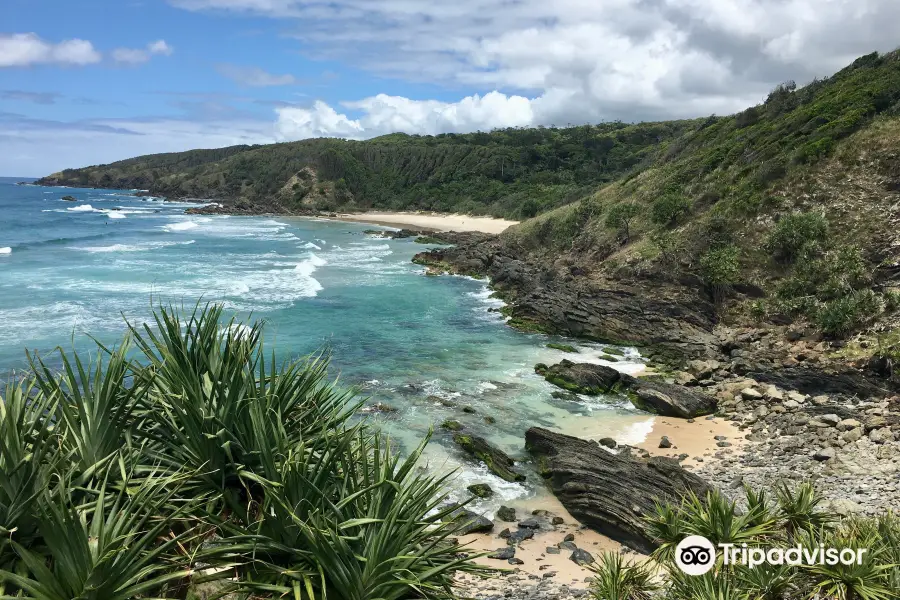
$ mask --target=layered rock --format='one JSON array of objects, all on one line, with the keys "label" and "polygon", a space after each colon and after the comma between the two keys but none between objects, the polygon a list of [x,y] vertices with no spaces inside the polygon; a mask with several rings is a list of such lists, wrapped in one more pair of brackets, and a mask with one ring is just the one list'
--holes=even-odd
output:
[{"label": "layered rock", "polygon": [[537,460],[540,471],[547,480],[553,492],[571,514],[582,523],[611,538],[638,551],[649,553],[657,547],[644,518],[654,512],[656,502],[677,502],[687,493],[691,492],[703,498],[712,489],[704,480],[682,468],[675,460],[659,457],[642,460],[625,453],[615,454],[593,442],[557,433],[541,428],[530,428],[526,434],[526,447]]},{"label": "layered rock", "polygon": [[607,342],[625,342],[652,348],[652,352],[677,359],[714,357],[718,355],[716,340],[712,333],[715,317],[714,307],[705,296],[698,281],[673,281],[662,274],[606,279],[588,276],[586,271],[576,266],[561,268],[539,261],[523,260],[521,255],[494,236],[468,234],[454,237],[454,247],[436,249],[416,255],[414,262],[428,266],[438,271],[488,277],[507,302],[511,325],[524,329],[592,339]]}]

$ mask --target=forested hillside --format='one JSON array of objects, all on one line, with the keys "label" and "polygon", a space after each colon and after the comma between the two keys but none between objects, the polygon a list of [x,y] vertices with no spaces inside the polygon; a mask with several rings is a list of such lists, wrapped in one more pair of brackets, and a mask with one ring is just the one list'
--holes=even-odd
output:
[{"label": "forested hillside", "polygon": [[900,309],[900,53],[866,55],[831,77],[797,89],[792,83],[777,87],[762,104],[732,116],[708,119],[670,144],[654,164],[640,169],[580,200],[540,216],[505,232],[503,242],[509,254],[568,265],[596,279],[658,278],[705,291],[705,298],[715,303],[720,318],[743,322],[808,323],[827,336],[840,337],[874,326],[886,333],[884,344],[900,343],[900,329],[889,333]]},{"label": "forested hillside", "polygon": [[66,170],[43,179],[42,184],[149,190],[153,193],[177,198],[192,197],[230,201],[236,207],[289,211],[382,208],[457,211],[524,219],[574,200],[640,166],[654,162],[673,140],[699,127],[702,121],[635,124],[614,123],[558,129],[510,129],[461,135],[415,136],[396,134],[362,142],[331,139],[318,139],[262,146],[246,146],[147,156],[96,167]]}]

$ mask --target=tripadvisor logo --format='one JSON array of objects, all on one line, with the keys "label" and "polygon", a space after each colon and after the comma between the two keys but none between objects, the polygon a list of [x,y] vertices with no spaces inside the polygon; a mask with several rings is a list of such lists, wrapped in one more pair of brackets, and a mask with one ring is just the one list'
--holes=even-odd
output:
[{"label": "tripadvisor logo", "polygon": [[[723,565],[739,564],[752,568],[765,564],[799,566],[797,565],[860,565],[868,549],[836,548],[827,548],[823,545],[812,547],[797,546],[789,548],[772,548],[750,547],[746,544],[739,545],[727,543],[720,543],[717,548],[722,551]],[[713,568],[716,562],[717,552],[716,547],[707,538],[700,536],[688,536],[677,545],[675,555],[675,563],[685,574],[697,576],[703,575]]]}]

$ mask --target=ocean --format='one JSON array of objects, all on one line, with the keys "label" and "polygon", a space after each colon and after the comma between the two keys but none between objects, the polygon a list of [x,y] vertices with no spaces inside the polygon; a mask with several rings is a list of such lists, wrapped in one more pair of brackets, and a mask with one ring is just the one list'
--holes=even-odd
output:
[{"label": "ocean", "polygon": [[491,512],[502,503],[520,504],[538,500],[547,493],[535,474],[524,485],[504,482],[465,458],[439,426],[445,419],[456,419],[516,457],[524,457],[524,432],[531,426],[551,427],[574,435],[615,438],[628,444],[643,440],[651,428],[652,418],[635,410],[620,397],[561,399],[551,396],[556,389],[532,371],[537,362],[552,364],[564,358],[607,364],[632,374],[643,367],[638,352],[628,347],[619,363],[602,362],[600,345],[570,341],[582,351],[576,356],[545,347],[557,338],[512,330],[494,308],[502,306],[483,282],[461,277],[429,277],[409,259],[427,246],[409,240],[384,240],[363,233],[377,226],[310,218],[184,215],[190,204],[134,195],[131,191],[16,186],[16,179],[0,178],[0,371],[9,376],[27,365],[25,349],[40,352],[52,365],[55,346],[87,352],[94,347],[87,333],[108,344],[122,339],[126,319],[136,324],[148,320],[152,304],[169,303],[192,308],[198,300],[222,302],[231,313],[265,321],[265,340],[284,360],[326,349],[332,354],[331,373],[341,384],[358,386],[364,395],[397,409],[388,413],[365,413],[406,449],[434,428],[435,434],[426,454],[429,470],[458,469],[453,492],[459,498],[470,483],[489,483],[497,494],[475,507]]}]

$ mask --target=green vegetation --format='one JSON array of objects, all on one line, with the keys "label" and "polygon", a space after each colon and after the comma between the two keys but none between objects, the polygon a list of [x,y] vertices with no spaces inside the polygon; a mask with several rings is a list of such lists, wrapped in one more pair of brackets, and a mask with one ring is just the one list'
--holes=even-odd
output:
[{"label": "green vegetation", "polygon": [[[298,212],[322,210],[419,209],[485,214],[528,220],[502,234],[503,243],[518,256],[557,261],[563,254],[587,274],[621,280],[622,273],[708,289],[722,318],[797,319],[830,335],[843,336],[862,330],[892,311],[892,297],[884,294],[888,265],[898,262],[895,212],[900,182],[895,153],[900,140],[900,51],[863,56],[835,74],[800,87],[790,81],[776,87],[762,103],[734,115],[673,122],[633,124],[614,123],[566,128],[509,129],[460,135],[416,136],[396,134],[361,142],[327,139],[150,156],[55,174],[41,183],[144,188],[168,196],[221,198],[237,209]],[[527,331],[553,333],[541,322],[515,316],[509,324]],[[432,272],[453,271],[448,264],[431,263]]]},{"label": "green vegetation", "polygon": [[116,349],[97,345],[92,362],[59,350],[60,373],[52,372],[36,354],[24,379],[7,384],[0,408],[0,597],[42,600],[127,600],[135,598],[183,599],[206,582],[214,582],[223,593],[234,591],[260,597],[325,598],[451,598],[454,571],[479,572],[452,538],[456,525],[442,522],[456,507],[445,506],[445,479],[423,476],[417,465],[427,440],[402,459],[389,439],[352,417],[361,402],[325,381],[327,361],[323,355],[278,365],[263,348],[261,324],[224,321],[220,306],[208,306],[188,314],[161,308],[151,326],[130,326],[129,336]]},{"label": "green vegetation", "polygon": [[867,55],[830,77],[799,87],[790,82],[774,89],[764,103],[732,116],[711,116],[668,144],[662,154],[635,167],[630,173],[574,203],[546,212],[503,233],[504,243],[518,253],[557,262],[561,253],[599,278],[650,277],[690,288],[703,283],[721,316],[732,319],[792,318],[832,336],[844,336],[865,329],[890,311],[891,298],[883,292],[890,272],[883,267],[898,261],[895,217],[900,178],[896,163],[896,148],[900,140],[900,52]]},{"label": "green vegetation", "polygon": [[554,349],[569,353],[577,353],[580,351],[575,347],[569,344],[553,343],[548,343],[546,346],[547,348]]},{"label": "green vegetation", "polygon": [[[690,495],[679,505],[660,505],[648,521],[660,546],[647,563],[637,560],[629,561],[617,553],[605,553],[592,569],[596,573],[590,590],[595,600],[643,600],[651,598],[670,600],[781,600],[785,598],[830,598],[846,600],[892,600],[900,597],[900,519],[890,513],[874,518],[851,517],[841,520],[823,508],[823,501],[810,484],[804,483],[793,489],[781,484],[773,496],[746,488],[743,511],[717,491],[702,499]],[[719,549],[713,569],[703,576],[686,576],[675,563],[675,550],[678,543],[689,535],[703,536],[715,545],[726,543],[740,547],[787,550],[798,546],[811,552],[822,545],[826,548],[867,549],[858,564],[764,565],[753,567],[724,562],[723,552]]]},{"label": "green vegetation", "polygon": [[417,209],[492,215],[522,220],[573,201],[618,178],[634,168],[659,156],[673,140],[699,126],[695,120],[658,123],[628,124],[617,122],[566,128],[508,129],[467,134],[444,134],[436,136],[389,135],[362,142],[331,139],[317,139],[261,146],[246,146],[139,157],[106,165],[61,171],[46,178],[41,182],[106,188],[149,189],[152,193],[176,198],[191,197],[230,200],[235,207],[293,211],[379,208],[397,210]]}]

